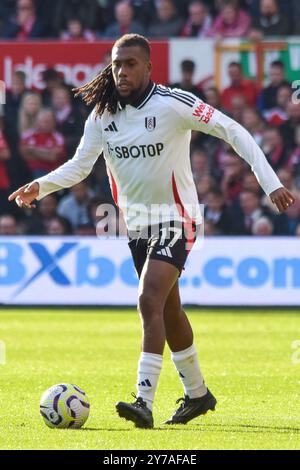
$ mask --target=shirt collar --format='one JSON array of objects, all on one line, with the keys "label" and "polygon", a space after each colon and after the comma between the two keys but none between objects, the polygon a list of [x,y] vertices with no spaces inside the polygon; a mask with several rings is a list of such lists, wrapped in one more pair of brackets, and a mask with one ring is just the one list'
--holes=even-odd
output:
[{"label": "shirt collar", "polygon": [[[147,87],[140,97],[133,103],[129,105],[137,109],[141,109],[149,100],[154,93],[154,92],[156,88],[156,84],[151,81],[150,81]],[[119,109],[124,109],[126,105],[120,101],[118,102]]]}]

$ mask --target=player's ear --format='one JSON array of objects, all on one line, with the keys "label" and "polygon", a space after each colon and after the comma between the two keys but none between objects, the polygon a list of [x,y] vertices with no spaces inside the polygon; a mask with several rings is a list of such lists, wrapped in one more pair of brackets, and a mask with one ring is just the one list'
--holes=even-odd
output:
[{"label": "player's ear", "polygon": [[150,60],[147,65],[148,71],[151,75],[152,69],[152,63]]}]

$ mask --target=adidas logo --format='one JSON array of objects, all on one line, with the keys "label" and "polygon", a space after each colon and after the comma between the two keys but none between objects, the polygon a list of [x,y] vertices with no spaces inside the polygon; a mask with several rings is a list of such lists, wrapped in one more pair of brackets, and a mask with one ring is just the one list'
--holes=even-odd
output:
[{"label": "adidas logo", "polygon": [[114,121],[108,126],[108,127],[104,129],[104,131],[109,132],[118,132],[118,130]]},{"label": "adidas logo", "polygon": [[173,258],[172,254],[169,247],[165,247],[167,248],[164,248],[159,251],[157,251],[157,254],[160,255],[166,256],[170,258]]},{"label": "adidas logo", "polygon": [[138,385],[138,386],[142,386],[147,387],[145,386],[151,387],[152,387],[152,386],[151,382],[147,379],[145,381],[141,381]]}]

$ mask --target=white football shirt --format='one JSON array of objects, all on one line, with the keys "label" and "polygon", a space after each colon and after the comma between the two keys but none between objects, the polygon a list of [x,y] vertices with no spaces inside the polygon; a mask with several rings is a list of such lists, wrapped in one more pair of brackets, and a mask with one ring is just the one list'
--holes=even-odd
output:
[{"label": "white football shirt", "polygon": [[197,223],[201,223],[201,218],[196,189],[193,179],[190,161],[190,147],[191,131],[195,130],[218,137],[229,143],[240,156],[250,164],[261,186],[267,195],[282,186],[278,178],[266,159],[263,153],[249,133],[235,121],[202,101],[192,94],[178,89],[172,89],[150,82],[146,91],[134,105],[119,106],[116,115],[110,115],[106,110],[100,119],[93,110],[86,122],[83,136],[73,158],[49,174],[36,180],[40,186],[39,199],[59,189],[73,186],[87,177],[91,171],[99,155],[103,152],[108,172],[113,198],[122,211],[129,230],[140,230],[148,225],[171,220],[193,220]]}]

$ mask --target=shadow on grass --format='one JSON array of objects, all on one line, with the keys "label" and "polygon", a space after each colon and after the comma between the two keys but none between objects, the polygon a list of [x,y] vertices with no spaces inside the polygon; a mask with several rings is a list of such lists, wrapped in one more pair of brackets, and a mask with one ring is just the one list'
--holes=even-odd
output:
[{"label": "shadow on grass", "polygon": [[276,433],[280,434],[287,433],[293,433],[300,434],[300,428],[292,427],[269,426],[241,424],[232,425],[214,424],[207,424],[203,423],[199,424],[193,423],[192,426],[186,425],[186,427],[182,427],[181,425],[174,425],[169,428],[160,427],[155,429],[160,430],[169,430],[178,431],[180,426],[180,431],[196,431],[205,432],[211,430],[216,432],[239,433],[262,433],[266,434],[270,433]]},{"label": "shadow on grass", "polygon": [[80,431],[87,431],[92,432],[99,431],[103,431],[107,432],[108,431],[115,432],[119,432],[130,431],[136,428],[125,428],[127,429],[121,428],[101,428],[83,427],[85,428],[81,428]]},{"label": "shadow on grass", "polygon": [[[230,433],[259,433],[268,434],[276,433],[280,434],[287,433],[293,433],[300,434],[300,428],[289,427],[269,426],[253,425],[241,424],[233,425],[211,424],[197,424],[193,423],[192,425],[174,425],[163,427],[156,427],[152,430],[153,429],[142,429],[142,431],[179,431],[192,432],[190,431],[205,432],[210,431]],[[119,432],[134,431],[138,429],[134,427],[123,429],[125,428],[96,428],[86,427],[81,429],[81,431],[92,432],[97,432],[101,431],[110,432]]]},{"label": "shadow on grass", "polygon": [[[193,431],[202,432],[212,431],[216,432],[239,433],[243,433],[272,434],[286,434],[291,433],[300,434],[300,428],[284,426],[265,426],[250,424],[211,424],[213,423],[207,424],[203,423],[199,424],[194,423],[191,425],[181,425],[159,426],[155,427],[153,431],[182,431],[189,432]],[[135,431],[138,429],[133,426],[129,428],[93,428],[89,427],[80,429],[80,431],[91,432],[97,432],[101,431],[110,432],[118,432]],[[151,431],[151,429],[143,429],[143,431]]]}]

